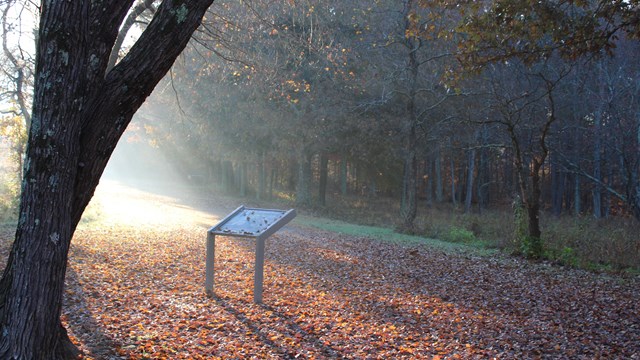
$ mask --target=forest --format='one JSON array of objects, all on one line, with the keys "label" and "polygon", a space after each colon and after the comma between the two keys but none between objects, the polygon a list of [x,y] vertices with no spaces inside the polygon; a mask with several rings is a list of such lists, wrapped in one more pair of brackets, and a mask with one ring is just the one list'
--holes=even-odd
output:
[{"label": "forest", "polygon": [[[419,208],[449,203],[448,211],[480,214],[489,210],[503,210],[504,222],[513,222],[513,206],[521,207],[524,252],[537,258],[543,254],[543,225],[539,220],[542,215],[600,220],[610,218],[640,220],[640,97],[638,56],[640,49],[632,27],[622,28],[605,11],[563,2],[559,6],[539,4],[529,9],[518,8],[518,2],[496,2],[490,12],[478,13],[478,4],[460,2],[382,1],[292,1],[276,4],[235,2],[214,4],[193,40],[151,99],[144,105],[133,138],[149,138],[166,152],[184,175],[216,184],[229,193],[261,199],[294,198],[296,206],[330,207],[328,194],[369,199],[382,197],[399,206],[391,223],[402,233],[425,233],[425,224],[416,224]],[[621,253],[638,252],[637,236],[631,236]],[[601,11],[600,28],[589,22],[590,11]],[[630,221],[631,235],[638,223]]]},{"label": "forest", "polygon": [[[547,356],[595,358],[637,357],[640,189],[640,3],[636,0],[549,1],[299,0],[278,1],[140,0],[41,2],[1,0],[2,52],[0,67],[0,258],[5,269],[0,280],[0,358],[59,359],[146,358],[536,358]],[[295,208],[302,216],[273,237],[267,249],[265,304],[250,304],[247,271],[254,256],[248,243],[222,237],[216,262],[220,275],[214,290],[203,294],[201,234],[239,202],[269,208]]]},{"label": "forest", "polygon": [[[324,208],[330,215],[341,199],[386,199],[397,208],[388,224],[405,233],[429,233],[418,209],[448,204],[443,211],[473,215],[501,210],[504,221],[514,223],[514,213],[521,213],[519,242],[527,255],[542,257],[545,226],[539,218],[623,219],[623,227],[635,232],[640,216],[640,95],[637,30],[633,17],[637,9],[615,2],[609,7],[569,2],[530,5],[526,2],[499,1],[492,3],[434,1],[289,1],[274,4],[260,1],[215,1],[183,54],[144,105],[124,137],[130,143],[141,141],[162,150],[181,176],[239,196],[261,199],[292,198],[298,207]],[[33,84],[32,58],[20,46],[9,48],[6,34],[16,30],[8,13],[10,1],[4,11],[4,96],[12,101],[16,116],[3,116],[3,132],[12,142],[15,155],[23,151],[29,118],[27,89]],[[139,1],[126,19],[114,47],[124,56],[131,38],[142,31],[157,9],[153,1]],[[638,253],[638,239],[627,239],[620,253]],[[118,51],[113,51],[109,66],[116,65]],[[570,241],[557,249],[576,247]]]}]

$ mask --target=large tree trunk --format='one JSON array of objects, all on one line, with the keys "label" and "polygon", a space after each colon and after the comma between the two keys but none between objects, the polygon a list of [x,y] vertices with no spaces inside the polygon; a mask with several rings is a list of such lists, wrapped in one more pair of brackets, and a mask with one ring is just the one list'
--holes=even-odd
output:
[{"label": "large tree trunk", "polygon": [[84,209],[92,197],[101,175],[116,144],[135,112],[171,66],[188,41],[212,1],[164,1],[147,29],[125,58],[106,74],[106,65],[119,28],[133,0],[112,0],[106,8],[99,3],[88,1],[42,2],[36,65],[36,79],[32,120],[27,151],[19,220],[14,243],[0,283],[0,359],[60,359],[73,357],[75,352],[60,322],[65,273],[70,242]]}]

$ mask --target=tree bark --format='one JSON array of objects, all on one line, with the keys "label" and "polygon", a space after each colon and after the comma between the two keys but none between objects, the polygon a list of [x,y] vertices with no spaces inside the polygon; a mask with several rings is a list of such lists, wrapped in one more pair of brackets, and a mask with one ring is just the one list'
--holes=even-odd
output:
[{"label": "tree bark", "polygon": [[0,283],[0,359],[62,359],[75,357],[76,352],[60,322],[64,281],[70,242],[82,214],[92,196],[115,145],[136,111],[171,66],[186,45],[212,1],[163,1],[154,19],[124,59],[107,74],[106,65],[120,25],[131,5],[132,0],[113,0],[107,8],[99,3],[87,1],[57,2],[42,2],[36,63],[36,78],[32,119],[27,150],[18,228],[10,255]]}]

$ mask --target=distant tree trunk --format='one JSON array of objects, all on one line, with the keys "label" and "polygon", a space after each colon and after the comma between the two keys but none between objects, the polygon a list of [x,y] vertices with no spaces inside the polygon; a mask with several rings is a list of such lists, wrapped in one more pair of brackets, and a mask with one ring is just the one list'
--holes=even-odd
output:
[{"label": "distant tree trunk", "polygon": [[376,197],[377,195],[378,190],[377,187],[377,182],[375,172],[372,175],[370,172],[369,181],[369,194],[367,194],[371,197]]},{"label": "distant tree trunk", "polygon": [[[407,56],[407,80],[408,92],[406,102],[406,114],[403,120],[402,129],[403,145],[402,143],[403,159],[403,175],[400,213],[402,224],[402,230],[411,233],[414,231],[414,223],[417,213],[417,154],[416,156],[418,116],[417,105],[418,75],[420,63],[417,58],[417,53],[421,46],[421,42],[413,37],[408,36],[404,38],[404,44],[408,52]],[[403,16],[404,22],[403,33],[411,29],[412,25],[409,16],[414,6],[414,0],[406,0]]]},{"label": "distant tree trunk", "polygon": [[328,175],[328,156],[323,152],[320,156],[320,160],[319,189],[319,196],[318,201],[319,205],[324,206],[326,205],[326,194]]},{"label": "distant tree trunk", "polygon": [[[629,201],[630,206],[636,220],[640,221],[640,109],[636,114],[637,127],[636,130],[636,155],[631,163],[631,169],[630,184],[628,185]],[[637,84],[638,87],[640,91],[640,84]]]},{"label": "distant tree trunk", "polygon": [[286,189],[289,190],[295,190],[297,187],[297,183],[299,180],[299,167],[300,165],[298,160],[300,156],[292,157],[288,160],[288,166],[289,168],[287,174],[288,175],[285,179]]},{"label": "distant tree trunk", "polygon": [[483,147],[479,150],[479,163],[477,169],[477,185],[478,207],[480,212],[487,207],[488,203],[488,193],[487,189],[490,183],[489,175],[490,173],[487,168],[488,167],[487,152],[486,145],[487,147],[488,138],[487,140],[488,135],[487,126],[483,124],[481,132],[481,139]]},{"label": "distant tree trunk", "polygon": [[[613,180],[614,173],[612,164],[615,160],[611,158],[611,151],[608,151],[606,146],[604,151],[605,159],[604,164],[606,173],[605,177],[607,178],[606,182],[608,186],[614,186],[614,178]],[[603,212],[602,214],[604,218],[609,218],[612,204],[611,198],[612,198],[610,191],[606,191],[604,194],[604,201]]]},{"label": "distant tree trunk", "polygon": [[344,154],[341,158],[340,163],[340,185],[341,193],[343,196],[347,196],[348,186],[348,174],[347,159],[345,155]]},{"label": "distant tree trunk", "polygon": [[441,154],[438,145],[435,156],[435,176],[436,190],[435,194],[436,202],[442,203],[444,199],[444,195],[443,178],[442,173]]},{"label": "distant tree trunk", "polygon": [[260,153],[258,163],[258,190],[256,194],[257,200],[264,200],[265,196],[267,179],[266,178],[266,154],[264,151]]},{"label": "distant tree trunk", "polygon": [[239,175],[239,181],[240,197],[244,197],[246,196],[248,183],[247,166],[246,162],[242,161],[239,165],[238,169]]},{"label": "distant tree trunk", "polygon": [[513,165],[515,161],[513,152],[508,150],[503,153],[502,159],[503,163],[503,171],[502,182],[503,194],[511,194],[517,190],[514,186],[513,181],[514,183],[514,172]]},{"label": "distant tree trunk", "polygon": [[457,206],[456,182],[455,173],[455,164],[453,154],[451,154],[450,161],[450,172],[451,192],[451,199],[453,206]]},{"label": "distant tree trunk", "polygon": [[217,158],[211,162],[212,166],[212,179],[218,189],[223,184],[224,180],[224,176],[222,163],[220,159],[218,158]]},{"label": "distant tree trunk", "polygon": [[596,180],[594,184],[593,195],[592,193],[594,217],[598,219],[602,217],[602,187],[600,183],[602,178],[601,173],[601,156],[602,146],[601,142],[602,132],[602,111],[598,110],[595,116],[595,132],[594,137],[593,160],[593,176]]},{"label": "distant tree trunk", "polygon": [[[416,194],[417,188],[416,184],[417,170],[417,163],[415,151],[409,151],[409,153],[405,155],[402,188],[401,211],[402,223],[403,231],[413,232],[414,221],[417,214],[417,198]],[[413,135],[408,135],[415,140],[415,127],[413,127]]]},{"label": "distant tree trunk", "polygon": [[468,165],[467,182],[465,198],[465,213],[471,213],[471,208],[473,193],[474,178],[475,168],[475,162],[476,150],[471,148],[468,152]]},{"label": "distant tree trunk", "polygon": [[580,177],[577,173],[575,176],[574,183],[574,208],[573,206],[575,216],[579,216],[580,215],[582,211],[581,206],[581,182]]},{"label": "distant tree trunk", "polygon": [[224,160],[222,163],[223,182],[222,185],[225,192],[230,193],[234,191],[235,178],[233,164],[230,160]]},{"label": "distant tree trunk", "polygon": [[416,182],[417,174],[417,161],[415,149],[417,144],[416,127],[414,121],[407,124],[408,128],[405,133],[404,158],[402,189],[401,208],[401,215],[403,231],[412,232],[415,218],[417,214],[417,186]]},{"label": "distant tree trunk", "polygon": [[[552,209],[554,216],[560,216],[562,212],[563,206],[563,199],[565,191],[564,188],[566,174],[556,162],[557,161],[551,161],[551,175]],[[553,158],[556,159],[555,155]]]},{"label": "distant tree trunk", "polygon": [[540,159],[534,159],[532,166],[533,169],[530,174],[531,182],[531,187],[528,194],[526,203],[525,204],[527,208],[529,221],[529,235],[538,242],[541,237],[541,232],[539,219],[541,191],[541,183],[540,170],[544,163],[544,158]]},{"label": "distant tree trunk", "polygon": [[574,179],[572,174],[568,172],[564,171],[564,180],[565,184],[563,186],[562,205],[563,203],[563,212],[571,212],[573,208],[573,195],[572,191],[573,189],[571,185],[574,184]]},{"label": "distant tree trunk", "polygon": [[301,206],[307,206],[311,204],[311,193],[310,195],[312,172],[312,168],[311,164],[312,156],[307,154],[302,150],[301,153],[298,158],[299,158],[298,165],[298,178],[296,190],[296,205]]},{"label": "distant tree trunk", "polygon": [[426,178],[425,195],[427,204],[430,206],[433,204],[433,196],[434,188],[433,184],[434,174],[434,161],[432,157],[428,157],[426,163],[425,172]]},{"label": "distant tree trunk", "polygon": [[104,169],[119,139],[136,111],[169,69],[190,38],[212,1],[163,1],[153,20],[123,60],[110,71],[106,72],[107,62],[120,25],[131,7],[132,0],[111,0],[108,5],[89,1],[42,1],[40,8],[40,22],[36,56],[36,68],[32,119],[26,156],[25,175],[22,189],[19,224],[5,270],[0,281],[0,359],[77,359],[78,353],[60,322],[65,275],[71,239],[83,212],[92,197]]},{"label": "distant tree trunk", "polygon": [[276,181],[277,174],[277,170],[276,167],[273,167],[271,171],[271,175],[269,181],[268,199],[273,199],[273,192]]}]

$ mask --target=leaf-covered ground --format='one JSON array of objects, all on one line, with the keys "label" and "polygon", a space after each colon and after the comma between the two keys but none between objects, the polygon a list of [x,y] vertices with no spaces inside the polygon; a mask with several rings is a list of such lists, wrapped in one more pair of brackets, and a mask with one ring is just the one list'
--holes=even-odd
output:
[{"label": "leaf-covered ground", "polygon": [[72,336],[90,359],[225,359],[266,358],[351,359],[406,358],[446,359],[495,358],[640,359],[640,279],[596,274],[497,256],[478,256],[471,252],[447,252],[419,246],[404,246],[306,228],[292,223],[267,240],[263,305],[253,305],[253,277],[254,243],[248,239],[219,237],[216,248],[215,298],[207,298],[204,293],[205,229],[239,204],[192,200],[189,207],[173,199],[115,187],[99,190],[94,218],[77,231],[71,250],[65,301],[64,319]]}]

